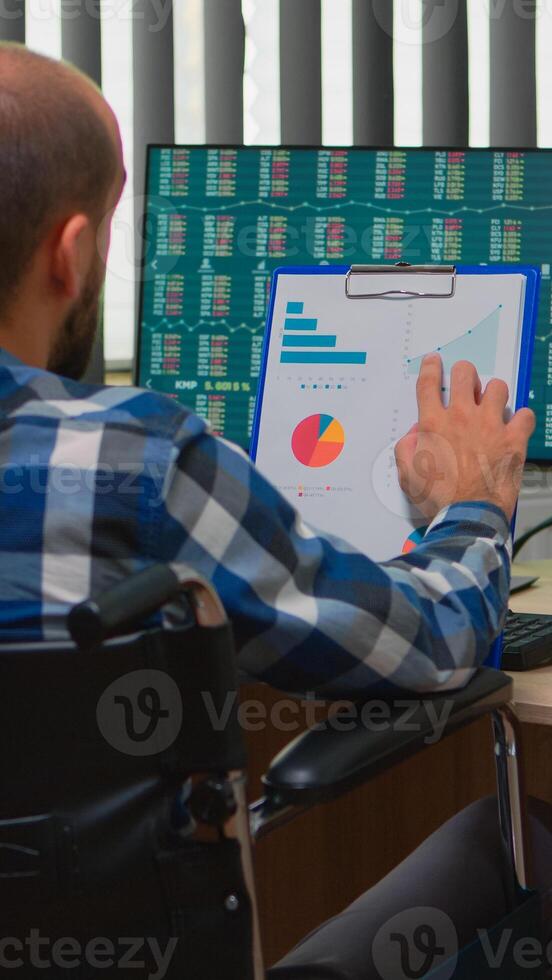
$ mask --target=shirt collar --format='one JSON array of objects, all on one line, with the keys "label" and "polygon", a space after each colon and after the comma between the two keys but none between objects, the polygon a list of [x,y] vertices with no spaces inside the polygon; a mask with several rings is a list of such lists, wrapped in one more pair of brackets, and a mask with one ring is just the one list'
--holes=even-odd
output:
[{"label": "shirt collar", "polygon": [[[26,368],[32,370],[31,366],[27,364],[15,355],[0,347],[0,366],[4,366],[10,368]],[[34,370],[39,370],[38,368],[34,368]]]}]

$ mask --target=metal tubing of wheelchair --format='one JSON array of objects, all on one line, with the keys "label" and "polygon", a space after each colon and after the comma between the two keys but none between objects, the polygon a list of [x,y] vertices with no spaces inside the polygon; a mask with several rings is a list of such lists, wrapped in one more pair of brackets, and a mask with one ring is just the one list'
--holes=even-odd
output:
[{"label": "metal tubing of wheelchair", "polygon": [[265,980],[258,903],[255,884],[252,849],[252,839],[246,799],[245,780],[242,774],[234,773],[232,781],[236,806],[235,829],[237,838],[240,844],[244,877],[248,890],[251,903],[253,926],[253,952],[254,980]]},{"label": "metal tubing of wheelchair", "polygon": [[500,828],[504,845],[512,868],[512,902],[514,902],[518,888],[528,889],[532,887],[533,879],[531,856],[530,836],[524,803],[525,797],[521,759],[518,752],[519,721],[511,704],[507,704],[495,710],[493,716]]},{"label": "metal tubing of wheelchair", "polygon": [[251,838],[255,843],[273,830],[295,819],[299,814],[308,810],[310,806],[300,806],[293,804],[278,804],[278,801],[266,797],[262,797],[249,805],[249,821]]}]

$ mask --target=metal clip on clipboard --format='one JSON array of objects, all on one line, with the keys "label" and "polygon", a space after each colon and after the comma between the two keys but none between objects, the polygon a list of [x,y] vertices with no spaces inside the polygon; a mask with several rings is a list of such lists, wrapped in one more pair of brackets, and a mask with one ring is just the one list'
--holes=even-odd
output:
[{"label": "metal clip on clipboard", "polygon": [[[433,298],[439,299],[452,298],[455,294],[457,273],[456,266],[415,266],[405,262],[400,262],[393,266],[385,265],[352,265],[345,277],[345,291],[347,299],[378,299],[392,297]],[[446,277],[450,280],[448,290],[443,292],[436,292],[413,289],[389,289],[372,292],[356,293],[352,291],[352,284],[357,276],[388,276],[409,276],[431,276]]]}]

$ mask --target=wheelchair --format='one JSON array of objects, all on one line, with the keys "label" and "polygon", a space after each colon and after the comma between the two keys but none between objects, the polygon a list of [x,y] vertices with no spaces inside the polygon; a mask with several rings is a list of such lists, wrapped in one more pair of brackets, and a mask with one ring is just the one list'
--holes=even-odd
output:
[{"label": "wheelchair", "polygon": [[[191,570],[158,565],[145,569],[69,612],[69,639],[54,643],[4,644],[0,649],[3,791],[0,798],[0,969],[28,978],[166,977],[170,980],[262,980],[267,976],[263,962],[255,890],[252,844],[302,812],[340,796],[424,748],[432,731],[427,711],[418,711],[407,731],[393,723],[394,702],[389,698],[389,724],[377,731],[359,722],[344,729],[321,723],[295,738],[273,761],[263,779],[264,796],[247,807],[245,791],[246,754],[238,719],[238,679],[231,627],[214,589]],[[540,935],[539,898],[532,888],[531,858],[511,680],[499,671],[480,669],[464,690],[431,696],[440,717],[445,700],[449,705],[444,737],[486,714],[494,725],[500,834],[508,869],[509,914],[496,929],[511,929],[513,938]],[[467,947],[408,975],[439,980],[478,980],[498,976],[476,935]],[[161,611],[176,601],[187,605],[186,623],[167,629]],[[516,963],[502,963],[500,980],[519,980],[520,970]],[[275,973],[299,980],[301,972]],[[374,978],[393,975],[385,966]],[[545,976],[533,967],[531,977]]]}]

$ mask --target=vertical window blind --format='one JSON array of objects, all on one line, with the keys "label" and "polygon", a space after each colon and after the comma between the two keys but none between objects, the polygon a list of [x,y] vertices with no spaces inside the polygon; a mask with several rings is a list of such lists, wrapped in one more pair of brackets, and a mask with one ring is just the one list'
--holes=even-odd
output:
[{"label": "vertical window blind", "polygon": [[131,363],[145,169],[145,147],[148,142],[277,143],[316,145],[323,142],[364,145],[552,145],[552,12],[545,0],[2,0],[0,39],[22,42],[43,53],[71,61],[101,84],[120,121],[130,182],[115,216],[104,306],[105,356],[110,367]]}]

